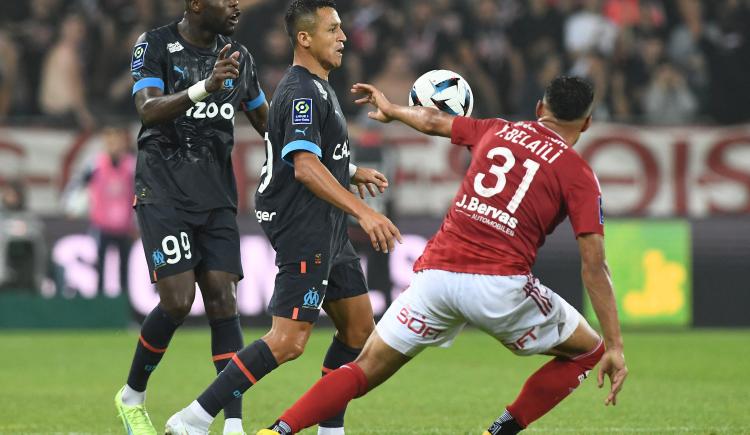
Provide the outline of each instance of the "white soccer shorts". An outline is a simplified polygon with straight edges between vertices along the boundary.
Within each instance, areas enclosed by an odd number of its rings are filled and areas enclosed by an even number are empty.
[[[410,287],[398,297],[388,309],[376,327],[379,336],[391,347],[408,356],[415,356],[427,346],[449,347],[466,324],[470,324],[489,334],[519,356],[542,353],[560,344],[570,337],[580,322],[581,314],[562,298],[531,275],[500,276],[450,272],[439,270],[425,270],[415,274]]]

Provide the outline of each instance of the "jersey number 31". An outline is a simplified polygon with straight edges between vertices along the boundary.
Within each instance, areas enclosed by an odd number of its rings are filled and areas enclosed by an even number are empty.
[[[480,172],[475,176],[473,188],[481,196],[488,198],[502,192],[506,184],[506,176],[514,166],[516,161],[514,156],[508,147],[497,147],[492,149],[487,153],[487,158],[493,160],[495,156],[501,155],[505,160],[504,164],[500,166],[492,164],[489,170],[489,172],[497,177],[496,185],[492,187],[487,187],[483,184],[486,174]],[[528,190],[531,183],[541,164],[527,158],[522,165],[526,168],[526,172],[514,195],[506,207],[509,213],[515,213]]]

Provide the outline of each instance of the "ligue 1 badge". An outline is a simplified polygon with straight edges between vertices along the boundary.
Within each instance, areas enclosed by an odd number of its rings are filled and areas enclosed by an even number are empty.
[[[135,71],[140,69],[144,64],[145,60],[145,56],[148,46],[148,42],[138,43],[134,48],[131,65],[131,71]]]
[[[294,99],[292,106],[293,111],[292,116],[292,125],[308,124],[312,124],[312,98],[302,98],[300,99]]]

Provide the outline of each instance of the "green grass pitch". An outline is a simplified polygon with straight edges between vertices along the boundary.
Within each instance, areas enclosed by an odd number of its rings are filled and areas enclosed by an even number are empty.
[[[605,434],[621,433],[656,434],[686,433],[707,434],[750,434],[750,330],[714,330],[677,332],[626,332],[626,355],[631,374],[615,408],[603,406],[604,391],[596,389],[595,379],[588,379],[571,397],[529,428],[528,433]],[[0,434],[44,433],[87,434],[123,433],[113,406],[113,395],[125,381],[137,335],[136,331],[80,331],[46,332],[22,331],[0,333]],[[546,357],[515,357],[490,338],[474,330],[466,330],[450,349],[428,349],[387,383],[350,406],[347,416],[347,434],[480,434],[516,395],[525,378],[545,361]],[[208,330],[199,328],[180,330],[150,382],[147,405],[157,429],[161,429],[168,416],[194,399],[213,378]],[[312,336],[305,355],[274,372],[244,395],[245,430],[251,435],[262,426],[269,424],[317,379],[323,355],[331,337],[331,329],[320,329]],[[258,338],[263,330],[245,330],[246,343]],[[221,433],[221,417],[213,427],[213,433]],[[314,428],[303,433],[316,434]]]

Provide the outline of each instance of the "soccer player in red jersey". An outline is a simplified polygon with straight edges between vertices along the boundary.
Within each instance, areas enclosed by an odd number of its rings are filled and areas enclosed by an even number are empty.
[[[627,374],[612,282],[605,258],[600,186],[589,165],[571,148],[591,123],[593,87],[576,77],[558,77],[550,83],[536,109],[537,121],[510,122],[502,119],[476,119],[452,116],[431,108],[395,106],[374,86],[356,83],[351,92],[365,94],[356,103],[374,105],[368,117],[386,123],[396,119],[426,134],[450,137],[454,144],[468,147],[473,159],[442,225],[413,267],[416,273],[410,287],[394,301],[376,327],[357,360],[338,369],[322,378],[269,428],[257,434],[292,434],[336,414],[351,400],[379,386],[427,346],[448,346],[467,323],[491,335],[517,355],[547,354],[554,358],[529,377],[517,398],[488,429],[484,435],[516,434],[552,409],[586,378],[599,362],[598,384],[601,388],[606,374],[612,383],[604,403],[614,405]],[[538,250],[545,237],[568,216],[578,241],[582,263],[582,278],[602,329],[603,340],[576,310],[530,273]]]

